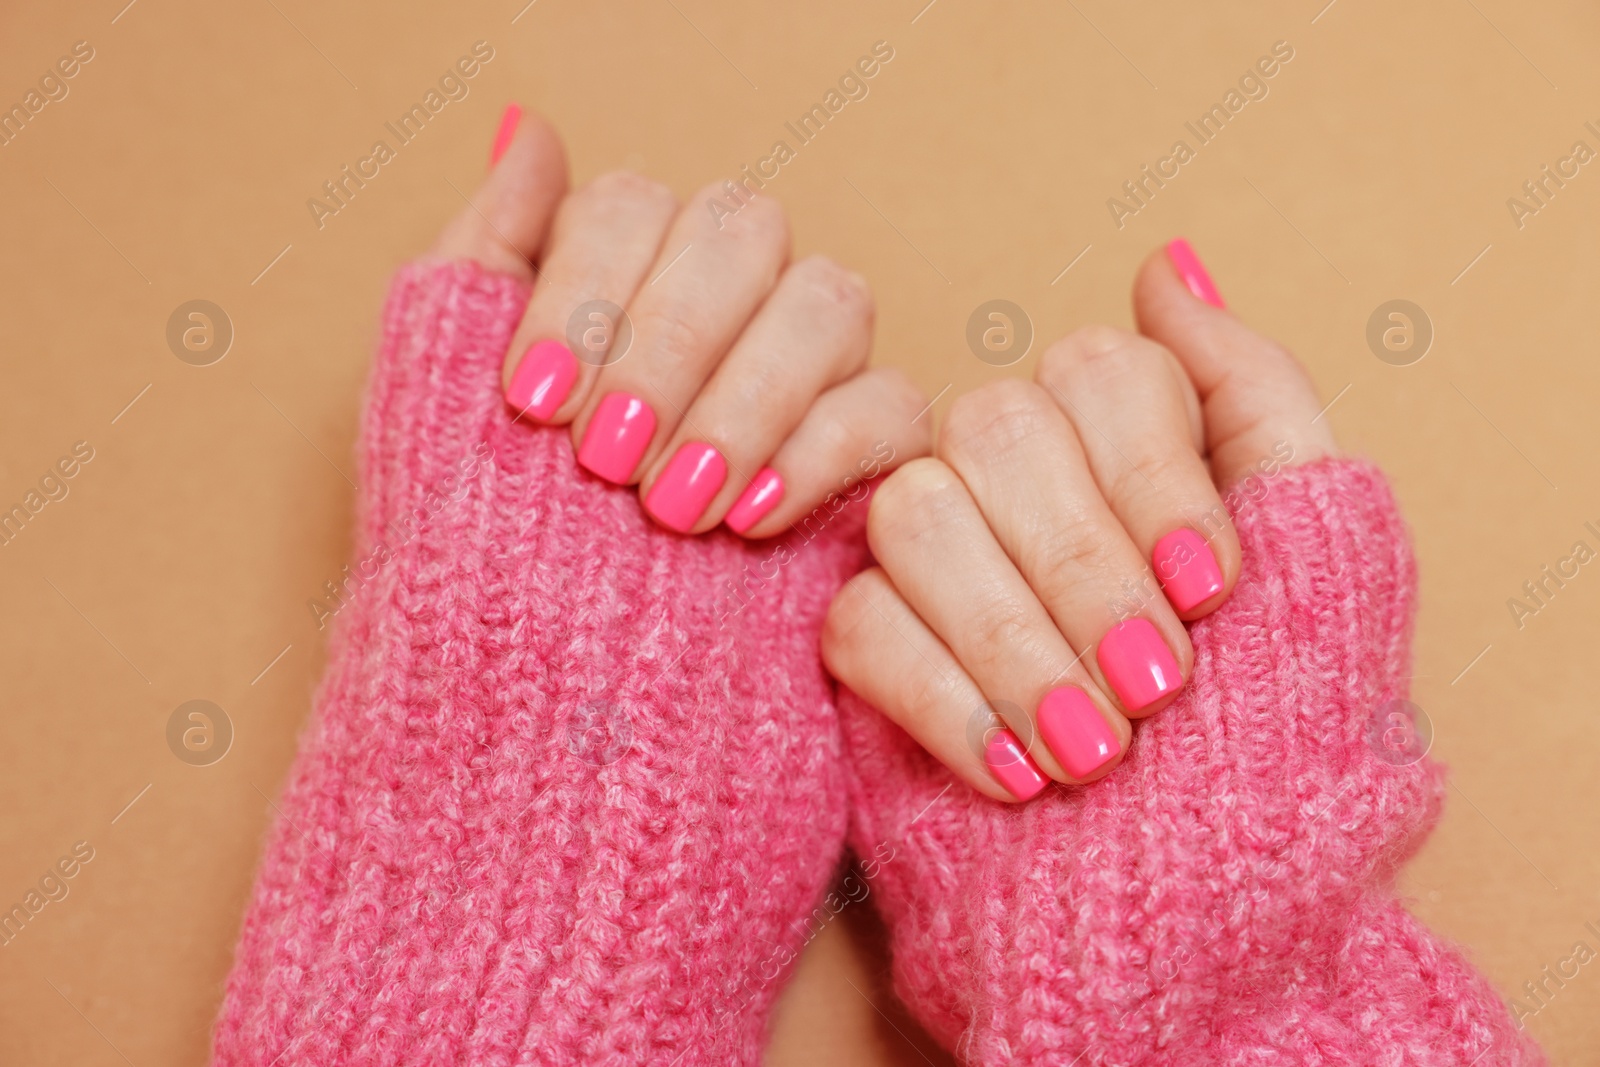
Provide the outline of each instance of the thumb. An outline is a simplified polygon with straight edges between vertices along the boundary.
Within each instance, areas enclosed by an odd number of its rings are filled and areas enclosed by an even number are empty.
[[[1292,466],[1339,452],[1313,382],[1299,361],[1280,344],[1253,331],[1228,312],[1208,273],[1186,240],[1179,238],[1148,256],[1139,271],[1134,284],[1134,309],[1139,331],[1169,349],[1185,369],[1201,399],[1206,443],[1214,479],[1222,488],[1250,473],[1267,456],[1281,456],[1285,446],[1292,450]]]

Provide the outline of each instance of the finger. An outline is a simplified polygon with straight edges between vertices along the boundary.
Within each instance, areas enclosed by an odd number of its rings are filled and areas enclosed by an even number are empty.
[[[517,109],[514,133],[500,158],[467,206],[446,226],[431,252],[437,258],[474,260],[486,268],[528,279],[534,274],[532,265],[545,239],[553,213],[567,190],[567,163],[562,142],[552,126],[538,113],[524,113],[514,104],[507,108],[506,120]]]
[[[1185,373],[1171,354],[1147,338],[1110,327],[1083,328],[1049,348],[1039,362],[1037,378],[1071,420],[1098,486],[1147,566],[1139,578],[1136,596],[1141,600],[1163,594],[1180,617],[1192,621],[1220,606],[1240,571],[1240,551],[1236,532],[1199,449],[1202,430],[1198,402]]]
[[[847,582],[831,604],[820,643],[824,662],[833,676],[883,713],[961,779],[993,799],[1010,802],[1031,799],[1049,784],[1030,757],[1021,739],[996,720],[978,687],[943,643],[902,599],[883,570],[873,567]]]
[[[731,487],[738,495],[724,519],[733,531],[751,539],[772,536],[792,527],[809,533],[825,525],[845,500],[859,500],[867,482],[931,451],[929,420],[916,417],[927,409],[924,394],[900,370],[874,367],[824,392],[807,410],[801,422],[768,463],[746,485],[741,482]]]
[[[685,410],[774,284],[788,255],[789,233],[786,217],[773,199],[758,195],[733,214],[714,219],[702,206],[707,197],[697,194],[676,218],[644,284],[626,309],[635,336],[628,356],[602,369],[593,390],[572,424],[580,465],[617,484],[631,484],[649,467],[676,430]]]
[[[1116,710],[1133,717],[1152,714],[1173,701],[1193,661],[1185,628],[1162,597],[1129,597],[1144,571],[1144,560],[1101,495],[1072,424],[1039,385],[1006,378],[958,399],[948,411],[935,452],[959,474],[999,544],[1069,645],[1080,652],[1095,691],[1113,697]],[[897,584],[911,597],[892,568]]]
[[[879,485],[868,516],[868,538],[874,555],[906,602],[947,646],[1014,733],[1024,741],[1043,733],[1045,742],[1029,752],[1047,775],[1064,782],[1080,782],[1106,773],[1126,750],[1132,734],[1127,720],[1109,705],[1071,646],[995,536],[961,477],[938,459],[920,459],[904,466]]]
[[[1297,360],[1282,346],[1250,329],[1222,307],[1209,274],[1186,240],[1178,239],[1147,257],[1135,280],[1134,309],[1140,332],[1166,347],[1178,358],[1199,393],[1204,417],[1206,440],[1214,482],[1224,487],[1258,470],[1306,462],[1339,452],[1311,379]]]
[[[556,213],[536,285],[508,353],[502,379],[508,404],[534,421],[563,425],[582,407],[602,366],[622,356],[631,332],[619,314],[642,283],[677,209],[676,197],[663,185],[631,173],[615,172],[597,178],[565,199]]]
[[[766,464],[823,389],[855,373],[865,364],[870,348],[873,309],[870,291],[863,278],[818,255],[792,264],[684,413],[681,423],[643,479],[640,493],[647,511],[665,525],[680,532],[699,532],[719,523],[743,488]]]

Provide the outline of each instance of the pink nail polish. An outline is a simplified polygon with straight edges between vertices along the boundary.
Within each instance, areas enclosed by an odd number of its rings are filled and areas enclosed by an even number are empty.
[[[1118,738],[1100,711],[1082,690],[1073,686],[1061,686],[1049,692],[1040,703],[1037,714],[1039,729],[1047,746],[1068,773],[1082,780],[1117,756],[1121,749]]]
[[[1004,787],[1020,800],[1030,800],[1046,787],[1048,780],[1034,764],[1014,733],[1003,728],[996,731],[986,746],[985,759],[987,766]]]
[[[577,456],[580,465],[601,477],[618,484],[624,484],[629,481],[648,447],[655,431],[656,418],[652,408],[643,400],[625,392],[608,393],[600,402],[587,428]]]
[[[1170,262],[1194,296],[1217,308],[1225,308],[1225,304],[1208,272],[1188,241],[1182,237],[1172,240],[1165,248]]]
[[[769,467],[761,469],[732,507],[725,518],[726,525],[736,533],[743,534],[773,510],[783,499],[785,487],[782,477],[773,469]]]
[[[1223,590],[1224,582],[1221,569],[1207,541],[1192,529],[1181,528],[1171,532],[1158,542],[1152,553],[1152,566],[1172,606],[1180,613],[1189,611]]]
[[[516,103],[509,103],[505,109],[494,140],[491,153],[491,167],[496,165],[514,138],[522,113],[520,105]]]
[[[1153,624],[1143,617],[1134,617],[1117,624],[1100,641],[1096,657],[1102,672],[1127,710],[1137,711],[1179,690],[1183,684],[1176,661]]]
[[[579,370],[577,360],[567,346],[558,341],[544,340],[530,346],[515,370],[505,394],[510,407],[541,421],[548,421],[564,402],[577,378]]]
[[[645,509],[664,525],[681,533],[687,533],[701,517],[724,483],[728,465],[718,450],[704,442],[690,442],[681,446],[669,461],[647,495]]]

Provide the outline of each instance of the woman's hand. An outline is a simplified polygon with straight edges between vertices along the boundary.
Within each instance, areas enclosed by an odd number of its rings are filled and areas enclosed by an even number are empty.
[[[909,463],[881,484],[870,507],[869,540],[879,565],[855,578],[835,597],[823,638],[823,658],[836,677],[886,714],[967,782],[995,799],[1027,800],[1055,781],[1080,784],[1105,775],[1121,760],[1132,738],[1130,719],[1152,715],[1172,702],[1190,672],[1194,655],[1183,623],[1201,618],[1225,601],[1240,571],[1240,548],[1230,518],[1245,497],[1226,492],[1236,483],[1337,451],[1310,379],[1289,353],[1229,315],[1188,242],[1177,241],[1145,261],[1134,288],[1139,334],[1106,327],[1084,328],[1044,352],[1033,383],[1003,379],[955,401],[943,425],[933,457]]]
[[[903,374],[889,368],[867,369],[875,306],[862,277],[819,255],[790,264],[789,223],[774,199],[751,195],[738,212],[715,219],[704,204],[727,197],[722,186],[707,187],[681,206],[666,186],[630,173],[605,173],[569,195],[562,144],[546,120],[514,107],[507,110],[489,178],[433,249],[436,257],[476,259],[488,268],[534,280],[533,292],[506,358],[503,379],[507,402],[531,422],[570,426],[579,465],[609,482],[638,486],[645,511],[678,533],[701,533],[723,523],[742,536],[761,539],[781,532],[833,493],[928,450],[926,425],[911,422],[927,401]]]

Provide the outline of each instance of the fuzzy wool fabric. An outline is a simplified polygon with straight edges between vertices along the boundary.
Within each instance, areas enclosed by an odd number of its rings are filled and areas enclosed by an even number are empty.
[[[835,588],[863,564],[860,506],[832,508],[782,545],[748,543],[723,532],[689,539],[663,530],[644,517],[634,491],[601,483],[576,467],[567,432],[516,422],[501,397],[501,363],[528,296],[526,285],[465,263],[408,266],[397,277],[387,307],[360,438],[360,528],[323,685],[281,799],[213,1036],[218,1066],[758,1064],[773,1000],[837,868],[847,819],[836,707],[818,652],[820,624]]]
[[[1139,726],[1127,759],[1108,777],[1086,788],[1055,787],[1026,805],[1002,805],[965,788],[897,727],[848,692],[840,695],[852,805],[851,844],[859,856],[891,855],[873,869],[873,895],[891,931],[895,988],[920,1020],[967,1063],[978,1065],[1422,1065],[1452,1067],[1540,1064],[1544,1060],[1482,977],[1403,909],[1392,891],[1396,871],[1436,821],[1442,801],[1443,770],[1429,760],[1384,759],[1385,702],[1406,695],[1415,578],[1408,538],[1383,477],[1362,462],[1323,461],[1267,477],[1234,517],[1243,547],[1243,575],[1223,608],[1191,627],[1196,666],[1179,701]]]

